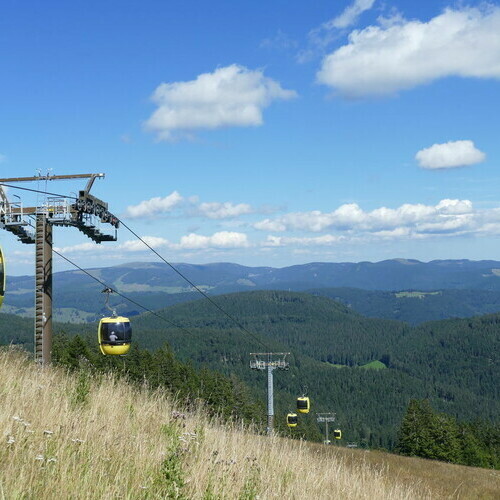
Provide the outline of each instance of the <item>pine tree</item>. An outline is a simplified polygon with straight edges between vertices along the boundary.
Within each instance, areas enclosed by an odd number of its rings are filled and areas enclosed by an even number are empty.
[[[397,450],[400,454],[411,456],[417,456],[430,458],[432,452],[431,433],[430,429],[433,424],[433,414],[429,402],[425,400],[420,401],[412,398],[409,403],[408,407],[400,428]]]

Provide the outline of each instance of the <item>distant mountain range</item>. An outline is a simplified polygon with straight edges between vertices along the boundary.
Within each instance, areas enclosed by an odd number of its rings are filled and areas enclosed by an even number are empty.
[[[210,296],[243,291],[274,289],[294,291],[307,291],[337,299],[366,315],[408,321],[412,323],[451,317],[461,317],[500,311],[500,261],[439,260],[425,263],[416,260],[395,259],[378,262],[342,263],[312,263],[281,268],[263,267],[250,267],[229,263],[217,263],[202,265],[176,263],[176,268]],[[112,267],[89,269],[91,273],[109,285],[149,308],[156,309],[200,297],[185,280],[164,263],[131,263]],[[99,293],[103,287],[79,271],[67,271],[54,274],[54,302],[57,320],[77,322],[93,321],[105,312],[103,296]],[[30,316],[33,311],[34,277],[30,276],[8,276],[4,312]],[[141,309],[116,297],[113,301],[119,312],[131,315],[141,313]],[[424,293],[400,294],[401,291],[426,292],[440,291],[436,294]]]

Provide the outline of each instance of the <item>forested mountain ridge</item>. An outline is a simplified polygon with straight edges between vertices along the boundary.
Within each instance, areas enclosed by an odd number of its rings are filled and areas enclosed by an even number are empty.
[[[265,374],[249,370],[249,353],[257,351],[291,351],[289,372],[276,372],[276,415],[282,415],[293,408],[295,398],[307,386],[313,402],[313,412],[302,420],[301,425],[312,433],[316,428],[314,411],[337,411],[338,425],[344,429],[346,440],[391,448],[395,443],[397,429],[409,400],[413,398],[429,398],[436,409],[469,421],[478,417],[494,421],[500,414],[500,405],[498,395],[500,314],[468,319],[439,321],[413,327],[401,322],[366,318],[347,307],[328,298],[293,292],[257,291],[214,297],[216,301],[254,335],[250,337],[206,300],[171,306],[158,312],[170,322],[187,329],[189,333],[173,327],[149,313],[134,318],[134,342],[153,350],[168,342],[181,360],[237,377],[251,387],[255,397],[264,400]],[[56,332],[88,334],[93,343],[95,336],[94,325],[67,325],[56,325]],[[17,342],[32,339],[32,325],[31,321],[15,318],[18,323],[16,331]],[[0,314],[0,338],[3,343],[8,342],[3,326],[13,318]],[[366,365],[388,367],[380,370],[364,369]],[[385,365],[369,363],[376,360],[382,361]]]
[[[367,317],[391,319],[407,322],[414,325],[429,321],[453,318],[464,318],[500,312],[500,292],[493,290],[482,290],[446,289],[431,291],[422,291],[416,290],[395,292],[375,290],[366,290],[350,288],[319,288],[306,291],[314,295],[328,297],[344,304]]]
[[[411,260],[395,259],[376,263],[314,263],[277,269],[269,267],[248,267],[226,263],[200,265],[178,264],[178,269],[200,288],[213,296],[233,292],[266,289],[276,289],[292,291],[306,291],[338,300],[367,316],[401,320],[414,324],[432,320],[479,315],[500,311],[500,261],[435,261],[427,263]],[[89,269],[90,273],[149,309],[159,309],[174,304],[198,299],[199,295],[182,278],[163,263],[133,263],[113,267]],[[59,322],[95,322],[105,311],[101,293],[102,286],[78,270],[54,273],[54,316]],[[27,316],[33,315],[33,277],[27,276],[16,277],[8,276],[4,312]],[[115,295],[111,302],[120,314],[131,316],[142,313],[143,309]]]
[[[426,263],[410,259],[394,259],[377,262],[343,263],[318,262],[280,268],[264,267],[252,267],[229,263],[215,263],[200,265],[179,263],[174,266],[196,284],[219,293],[272,287],[300,291],[317,287],[348,287],[372,290],[402,290],[471,289],[500,290],[500,261],[438,260]],[[185,281],[165,263],[132,263],[103,268],[93,268],[88,271],[114,286],[121,285],[124,292],[133,291],[168,291],[172,293],[192,291]],[[90,283],[80,271],[65,271],[54,274],[54,278],[60,287]],[[33,277],[26,276],[8,277],[8,285],[12,291],[32,290]]]

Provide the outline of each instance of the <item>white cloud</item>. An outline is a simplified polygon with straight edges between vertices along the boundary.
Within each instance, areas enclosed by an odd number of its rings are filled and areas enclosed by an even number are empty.
[[[437,79],[451,76],[485,78],[500,78],[500,7],[484,4],[478,8],[447,9],[440,15],[433,18],[427,22],[402,20],[391,23],[384,22],[382,26],[370,26],[362,30],[355,30],[350,34],[348,43],[324,58],[321,68],[317,74],[317,80],[337,90],[344,95],[354,97],[389,94],[430,82]]]
[[[97,245],[92,242],[83,243],[70,246],[62,247],[54,247],[54,250],[62,254],[66,254],[87,252],[109,250],[108,246],[102,245]]]
[[[331,212],[312,211],[286,214],[273,220],[269,218],[254,225],[254,228],[266,231],[305,231],[309,232],[338,231],[336,235],[327,235],[317,238],[284,238],[270,235],[266,244],[270,246],[281,246],[284,242],[293,243],[329,244],[339,242],[338,238],[347,235],[351,238],[361,235],[369,235],[387,238],[432,233],[446,233],[464,231],[476,232],[487,223],[500,220],[500,209],[477,211],[470,200],[459,200],[445,199],[434,205],[412,204],[404,204],[397,208],[380,207],[370,211],[364,211],[355,203],[345,204]]]
[[[158,86],[153,95],[152,100],[158,107],[145,124],[146,129],[156,133],[159,140],[173,140],[199,129],[213,129],[231,126],[257,126],[263,123],[262,111],[274,100],[295,98],[296,91],[283,89],[277,81],[265,76],[261,70],[252,70],[240,65],[232,65],[216,69],[214,72],[201,74],[195,80],[182,82],[164,83]]]
[[[473,212],[473,206],[470,200],[444,199],[438,203],[435,207],[438,212],[442,214],[455,215],[459,215],[468,214]]]
[[[238,216],[252,213],[252,209],[250,205],[245,203],[237,204],[236,205],[230,202],[207,202],[199,204],[198,209],[200,214],[211,219],[216,219],[233,218]]]
[[[241,203],[237,204],[230,202],[200,202],[198,196],[183,197],[176,190],[169,195],[165,197],[155,197],[148,200],[144,200],[137,204],[127,207],[124,215],[133,218],[143,217],[150,218],[164,215],[168,213],[172,215],[174,211],[179,216],[186,217],[203,217],[216,220],[227,219],[235,219],[241,216],[256,213],[269,213],[278,209],[266,206],[257,209],[246,203]]]
[[[255,229],[261,230],[264,231],[285,231],[287,227],[284,223],[279,220],[264,219],[264,220],[258,222],[253,225]]]
[[[415,157],[421,167],[428,169],[442,169],[453,168],[476,164],[485,160],[486,155],[474,146],[473,140],[460,140],[458,141],[451,141],[441,144],[435,144],[432,146],[418,151]]]
[[[247,235],[239,232],[220,231],[208,236],[192,233],[181,237],[178,244],[162,237],[152,236],[140,236],[148,245],[157,250],[162,249],[179,250],[231,249],[246,248],[250,246]],[[108,257],[123,259],[123,256],[128,253],[142,252],[147,253],[151,251],[138,239],[124,241],[124,242],[117,245],[99,245],[89,242],[60,248],[55,246],[55,250],[64,255],[71,254],[79,254],[90,255],[96,252],[100,254],[105,252]]]
[[[341,14],[327,23],[327,25],[339,29],[346,28],[356,23],[360,15],[364,12],[372,8],[372,7],[376,0],[355,0],[352,4],[347,7]]]
[[[212,234],[212,236],[205,236],[192,233],[182,237],[177,247],[183,249],[196,249],[219,248],[245,248],[250,246],[247,235],[243,233],[223,231]]]
[[[183,201],[183,198],[176,190],[166,197],[155,197],[148,200],[141,201],[138,205],[129,206],[126,210],[126,215],[132,218],[145,217],[149,217],[169,212]]]
[[[130,240],[126,241],[118,246],[118,249],[130,252],[145,251],[149,251],[146,245],[137,239],[135,240]],[[151,236],[142,236],[141,238],[150,246],[155,249],[164,248],[168,248],[172,246],[170,242],[166,239],[161,237]]]
[[[465,214],[452,217],[444,218],[436,222],[431,222],[419,224],[418,228],[418,232],[421,233],[441,234],[448,233],[458,234],[464,231],[470,230],[474,222],[474,218],[473,214]]]
[[[346,237],[341,235],[337,236],[326,234],[326,235],[315,237],[285,237],[270,235],[268,235],[264,243],[263,241],[263,246],[277,247],[282,246],[292,246],[296,245],[303,246],[329,246],[346,240]]]
[[[330,20],[315,28],[308,33],[308,48],[300,50],[297,56],[297,62],[302,63],[306,62],[320,54],[324,54],[325,49],[339,36],[341,30],[346,28],[355,24],[362,13],[372,8],[376,0],[355,0],[352,4],[345,8],[343,12],[338,16]]]
[[[347,243],[354,244],[363,244],[406,239],[423,239],[437,236],[442,237],[466,235],[500,235],[500,209],[476,210],[469,200],[456,200],[444,199],[434,206],[405,204],[395,210],[383,207],[365,213],[355,204],[344,205],[335,211],[326,214],[317,211],[301,214],[289,214],[281,218],[287,221],[286,231],[300,231],[307,230],[315,232],[327,230],[336,232],[313,237],[268,235],[260,245],[265,248],[282,247],[332,247]],[[340,213],[349,214],[349,212],[356,214],[348,225],[348,217],[339,222],[335,215]],[[324,224],[329,219],[330,225]]]
[[[136,239],[134,240],[128,240],[116,245],[111,245],[107,244],[101,245],[97,245],[92,242],[87,242],[65,247],[54,247],[55,250],[63,255],[68,254],[82,254],[89,255],[95,252],[100,254],[105,253],[114,257],[122,252],[131,252],[150,251],[140,240]],[[172,244],[167,240],[163,238],[154,236],[141,236],[142,239],[155,249],[172,247]]]

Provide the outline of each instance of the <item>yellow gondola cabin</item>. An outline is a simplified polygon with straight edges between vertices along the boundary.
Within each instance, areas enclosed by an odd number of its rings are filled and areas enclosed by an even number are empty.
[[[105,355],[126,355],[130,348],[132,337],[132,331],[129,319],[125,317],[116,316],[114,317],[106,317],[101,319],[98,328],[98,341],[101,352]]]
[[[301,413],[309,413],[310,409],[310,402],[309,397],[304,396],[302,397],[297,398],[297,410]]]
[[[297,426],[298,424],[298,418],[297,414],[293,413],[288,413],[287,416],[287,423],[288,427],[293,428]]]
[[[1,248],[0,246],[0,308],[2,305],[5,293],[6,278],[5,267],[5,261],[3,252]]]
[[[342,437],[342,433],[340,429],[335,429],[333,433],[335,439],[339,439],[339,441]]]

